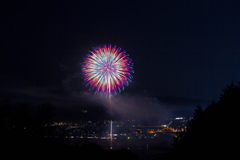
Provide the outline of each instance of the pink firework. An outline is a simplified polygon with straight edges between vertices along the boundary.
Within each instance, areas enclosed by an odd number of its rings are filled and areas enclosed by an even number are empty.
[[[103,46],[99,46],[95,48],[92,49],[95,51],[90,51],[90,52],[84,60],[82,67],[82,71],[84,80],[86,84],[86,86],[90,85],[90,90],[95,90],[95,92],[99,92],[110,96],[113,93],[117,94],[119,92],[124,89],[124,85],[126,85],[127,86],[129,82],[131,82],[132,75],[130,73],[134,72],[132,68],[133,64],[130,58],[128,58],[128,55],[125,55],[125,51],[120,52],[121,49],[115,47],[111,48],[111,45],[105,45]]]

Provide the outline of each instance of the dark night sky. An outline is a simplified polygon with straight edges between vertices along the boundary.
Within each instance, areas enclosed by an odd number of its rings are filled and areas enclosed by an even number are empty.
[[[117,45],[128,53],[134,64],[134,72],[132,82],[120,96],[133,95],[147,95],[151,97],[159,97],[163,101],[171,102],[171,98],[179,103],[187,103],[196,100],[203,102],[217,100],[224,87],[232,82],[237,83],[240,79],[240,16],[240,1],[233,1],[224,3],[220,2],[197,1],[190,3],[176,3],[157,0],[159,1],[123,1],[116,3],[105,1],[87,1],[71,3],[61,1],[55,2],[38,2],[32,1],[20,3],[1,2],[1,40],[0,75],[1,99],[8,98],[13,102],[22,102],[41,103],[45,101],[50,101],[56,106],[76,106],[85,104],[83,94],[88,93],[88,89],[83,84],[81,77],[81,62],[90,49],[98,45],[107,44]]]

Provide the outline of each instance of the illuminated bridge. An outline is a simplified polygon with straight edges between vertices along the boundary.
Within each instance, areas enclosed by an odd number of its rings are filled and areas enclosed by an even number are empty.
[[[148,133],[152,134],[152,133],[167,132],[177,132],[175,129],[171,128],[164,127],[160,126],[141,126],[137,127],[137,128]]]
[[[159,131],[161,132],[175,132],[177,131],[172,128],[164,128]]]

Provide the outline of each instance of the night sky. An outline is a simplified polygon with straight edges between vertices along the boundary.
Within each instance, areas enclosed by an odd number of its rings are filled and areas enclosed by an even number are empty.
[[[158,106],[164,105],[166,109],[169,104],[174,105],[177,113],[185,112],[184,106],[191,105],[194,110],[197,104],[206,104],[219,97],[225,87],[233,81],[235,85],[240,79],[240,1],[233,1],[224,3],[220,2],[197,1],[189,3],[162,1],[122,1],[118,2],[106,1],[86,1],[71,3],[66,1],[50,2],[38,2],[32,1],[21,3],[1,2],[1,43],[0,66],[0,99],[8,98],[12,103],[27,102],[34,104],[40,104],[47,101],[52,103],[56,107],[64,107],[93,106],[93,104],[104,105],[101,100],[84,86],[81,74],[81,63],[90,50],[98,45],[108,44],[115,45],[125,50],[134,63],[134,72],[132,82],[123,92],[115,97],[117,101],[122,99],[126,102],[146,98],[145,102],[141,103],[141,108],[149,108],[148,102],[154,104],[153,111],[158,110]]]

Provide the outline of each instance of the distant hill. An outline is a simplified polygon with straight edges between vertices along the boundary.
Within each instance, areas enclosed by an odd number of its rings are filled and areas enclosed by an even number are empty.
[[[207,100],[201,99],[196,99],[181,97],[165,96],[156,96],[158,97],[154,97],[156,98],[160,101],[164,103],[166,103],[176,105],[193,105],[204,104],[208,104],[212,102]]]

